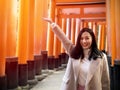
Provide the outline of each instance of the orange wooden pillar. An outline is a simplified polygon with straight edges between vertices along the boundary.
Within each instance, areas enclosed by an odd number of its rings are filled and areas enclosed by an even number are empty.
[[[48,56],[53,56],[53,47],[54,35],[50,27],[49,28],[47,35],[48,35],[47,38],[47,44]],[[54,20],[53,21],[55,21],[54,18],[55,20],[55,8],[56,4],[55,6],[55,0],[51,0],[50,6],[50,10],[49,13],[50,11],[49,15],[51,15],[49,17]]]
[[[28,83],[34,82],[33,83],[35,82],[35,67],[34,52],[34,17],[35,11],[34,13],[35,9],[35,0],[30,0],[29,3],[29,13],[28,11],[29,15],[28,30],[28,39],[27,44],[28,42],[27,47],[27,58],[28,62],[27,60],[28,66]],[[31,80],[33,81],[30,81]]]
[[[74,45],[75,43],[75,35],[76,27],[76,23],[75,18],[72,18],[71,24],[72,22],[71,27],[71,40]]]
[[[17,56],[16,55],[16,44],[17,36],[16,38],[17,34],[17,29],[16,31],[17,23],[17,1],[15,0],[10,0],[12,1],[8,1],[7,8],[8,8],[7,23],[7,43],[6,47],[10,47],[8,48],[7,48],[6,52],[6,56],[9,57]]]
[[[88,22],[84,21],[83,22],[83,29],[85,27],[89,27],[88,24]]]
[[[94,21],[93,22],[93,28],[92,28],[95,35],[96,37],[96,25]]]
[[[43,23],[42,25],[43,21],[42,19],[43,15],[43,0],[42,1],[40,0],[35,0],[35,21],[34,25],[35,23],[34,29],[35,27],[35,34],[34,32],[35,36],[34,34],[35,38],[34,50],[34,54],[40,54],[41,48],[41,40],[44,39],[40,36],[42,36],[42,29],[43,25],[42,27]]]
[[[6,19],[7,13],[7,6],[6,8],[7,4],[7,0],[0,0],[0,90],[7,90],[6,78],[5,71],[5,63],[6,49],[6,31],[7,27],[6,29],[7,20],[6,22],[7,17]]]
[[[63,18],[62,21],[62,29],[65,34],[66,32],[66,18]],[[65,48],[64,50],[63,46],[61,42],[61,53],[65,53]]]
[[[8,12],[7,17],[7,40],[6,44],[7,42],[6,47],[6,66],[7,82],[7,89],[13,89],[18,87],[18,57],[16,57],[16,48],[17,36],[16,38],[17,34],[17,29],[16,31],[17,25],[17,0],[11,0],[7,1],[7,8]],[[13,69],[14,66],[14,71]],[[14,72],[11,72],[12,71]]]
[[[103,23],[101,26],[101,50],[105,50],[105,44],[106,40],[105,42],[106,38],[105,40],[106,36],[105,38],[106,35],[105,30],[106,32],[105,27],[105,25]]]
[[[27,56],[27,60],[29,60],[33,61],[34,59],[34,55],[33,57],[34,51],[34,15],[35,11],[34,13],[35,5],[35,1],[34,0],[30,0],[29,5],[29,21],[28,26],[29,24],[28,29],[28,42],[27,46],[28,44]]]
[[[20,0],[19,3],[19,10],[18,25],[18,35],[17,50],[17,55],[19,58],[18,57],[19,69],[19,86],[25,86],[27,85],[28,75],[28,71],[27,58],[27,54],[28,42],[27,44],[28,38],[28,28],[29,22],[28,24],[29,20],[28,22],[29,17],[28,19],[29,13],[29,0]],[[26,88],[28,88],[27,86]]]
[[[92,20],[91,24],[91,28],[93,31],[93,27],[94,23]]]
[[[97,37],[97,26],[96,22],[93,22],[93,31],[96,37]]]
[[[75,37],[75,43],[76,43],[78,35],[80,31],[83,27],[83,23],[81,19],[77,18],[76,20],[76,24]]]
[[[71,18],[67,18],[67,22],[66,31],[66,35],[71,41]]]
[[[98,24],[98,27],[97,32],[98,30],[97,36],[97,40],[98,48],[101,50],[100,42],[101,38],[101,25]]]
[[[116,53],[116,59],[119,60],[120,60],[120,41],[119,43],[120,37],[120,0],[115,0],[115,19],[116,33],[116,50],[117,48]]]
[[[114,65],[114,61],[116,57],[116,49],[117,51],[116,44],[116,34],[115,21],[115,1],[112,0],[110,3],[112,4],[110,5],[111,7],[110,6],[111,10],[110,16],[111,14],[110,18],[111,22],[110,21],[111,29],[111,47],[112,45],[111,49],[112,53],[111,52],[112,56],[112,65]]]
[[[110,0],[106,0],[106,27],[107,31],[106,29],[107,37],[107,44],[108,42],[107,47],[107,51],[109,56],[111,57],[112,50],[111,52],[112,45],[108,43],[111,42],[111,34],[112,36],[111,32],[111,28],[110,21],[111,23],[110,14],[111,16],[110,11],[111,13],[110,8]]]
[[[42,24],[41,22],[42,26],[41,29],[42,27],[41,31],[42,29],[42,33],[41,38],[42,36],[41,43],[42,43],[41,46],[41,50],[46,50],[47,41],[46,43],[47,39],[47,32],[48,26],[45,21],[44,23],[42,19]],[[49,6],[50,0],[43,0],[43,5],[42,12],[43,10],[42,14],[43,12],[42,16],[43,15],[42,17],[47,17],[48,16]]]
[[[96,37],[96,40],[98,48],[99,48],[98,42],[99,40],[99,36],[98,38],[99,34],[98,31],[99,33],[99,26],[97,21],[96,23],[96,35],[95,33]]]
[[[92,22],[88,22],[88,27],[91,29],[93,29],[93,22],[91,21]]]
[[[80,31],[84,26],[84,20],[80,20],[81,22],[81,26]]]

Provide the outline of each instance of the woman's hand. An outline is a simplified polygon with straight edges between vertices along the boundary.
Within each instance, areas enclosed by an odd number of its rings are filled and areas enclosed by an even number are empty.
[[[44,20],[50,23],[50,24],[54,22],[49,18],[43,18],[43,20]]]

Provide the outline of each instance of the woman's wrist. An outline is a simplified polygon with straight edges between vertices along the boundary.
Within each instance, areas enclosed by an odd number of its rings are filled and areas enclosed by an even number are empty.
[[[53,28],[57,25],[53,22],[51,24],[52,29]]]
[[[51,20],[48,22],[51,24],[54,22]]]

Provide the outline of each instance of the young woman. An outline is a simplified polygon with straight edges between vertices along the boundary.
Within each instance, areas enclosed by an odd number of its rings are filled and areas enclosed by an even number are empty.
[[[61,41],[69,56],[69,58],[65,74],[63,78],[63,82],[62,85],[61,90],[110,90],[110,85],[108,64],[107,60],[106,55],[99,50],[98,50],[95,38],[95,36],[92,30],[88,28],[83,28],[80,32],[77,38],[77,41],[75,45],[72,44],[72,43],[66,36],[62,31],[61,28],[50,19],[48,18],[44,18],[44,20],[50,23],[53,31],[60,40]]]

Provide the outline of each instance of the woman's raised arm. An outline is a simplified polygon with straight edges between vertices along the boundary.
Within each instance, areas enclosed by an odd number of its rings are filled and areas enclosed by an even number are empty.
[[[46,22],[50,23],[51,27],[52,27],[52,31],[56,34],[57,38],[60,40],[63,45],[63,46],[68,53],[69,55],[70,53],[70,52],[73,47],[73,45],[71,41],[67,38],[65,34],[60,27],[49,18],[43,18],[43,20],[48,21]]]

